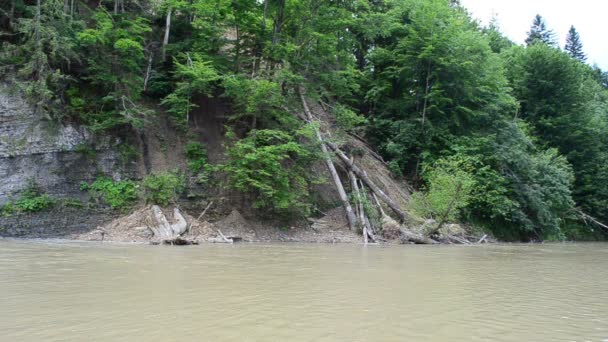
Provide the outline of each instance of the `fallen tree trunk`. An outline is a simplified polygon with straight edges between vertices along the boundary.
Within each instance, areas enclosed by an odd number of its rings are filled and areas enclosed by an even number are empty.
[[[159,206],[154,205],[152,208],[153,217],[151,222],[148,222],[148,227],[154,234],[155,239],[163,243],[170,243],[177,240],[181,235],[185,233],[188,227],[187,221],[185,219],[181,214],[178,208],[174,208],[173,217],[177,222],[173,224],[170,224]],[[177,244],[183,244],[182,242]]]
[[[356,226],[356,218],[353,210],[343,186],[342,182],[338,174],[334,164],[330,156],[323,138],[320,133],[319,129],[313,125],[316,136],[320,144],[322,152],[324,156],[326,165],[329,170],[335,185],[338,191],[338,193],[345,210],[348,223],[351,230],[354,230]],[[309,124],[313,124],[313,116],[300,89],[297,89]]]
[[[339,149],[338,146],[330,142],[325,142],[336,154],[344,163],[344,164],[358,176],[372,191],[375,194],[384,202],[399,216],[402,221],[408,221],[409,215],[404,211],[391,199],[375,184],[371,181],[364,171],[354,164],[354,162],[349,159],[344,152]]]
[[[416,244],[437,244],[440,243],[432,239],[426,237],[421,234],[418,234],[404,229],[400,229],[400,234],[402,243],[403,242],[412,242]]]

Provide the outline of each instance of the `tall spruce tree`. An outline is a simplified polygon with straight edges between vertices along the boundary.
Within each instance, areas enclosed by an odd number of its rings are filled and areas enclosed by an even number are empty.
[[[583,46],[581,41],[580,36],[574,26],[571,27],[568,33],[566,41],[565,50],[568,54],[574,58],[579,60],[582,62],[586,61],[587,57],[583,51]]]
[[[542,43],[546,44],[550,46],[556,46],[557,44],[555,39],[555,35],[553,31],[548,29],[545,20],[538,13],[534,19],[526,41],[527,47],[536,43]]]

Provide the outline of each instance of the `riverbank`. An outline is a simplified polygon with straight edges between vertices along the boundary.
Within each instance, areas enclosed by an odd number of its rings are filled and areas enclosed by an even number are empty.
[[[103,209],[63,208],[51,212],[12,216],[0,218],[0,237],[27,239],[56,239],[82,241],[122,242],[143,244],[164,242],[155,235],[153,212],[151,206],[143,206],[128,214]],[[184,211],[180,214],[187,225],[184,233],[180,235],[180,239],[192,244],[241,242],[262,243],[282,242],[319,243],[335,243],[358,244],[364,241],[360,232],[350,230],[343,214],[341,207],[327,211],[323,217],[292,225],[282,225],[277,222],[262,221],[244,217],[240,212],[234,209],[227,214],[222,215],[212,210],[208,213],[200,213],[195,217]],[[408,236],[403,236],[404,230],[394,222],[385,222],[383,231],[378,233],[374,242],[389,244],[416,243],[433,243],[433,240],[424,240],[424,236],[419,232],[425,227],[409,230]],[[444,236],[441,241],[447,243],[460,243],[477,242],[480,237],[467,235],[466,231],[458,225],[446,225],[441,232]],[[177,221],[172,208],[165,208],[162,210],[169,224]]]

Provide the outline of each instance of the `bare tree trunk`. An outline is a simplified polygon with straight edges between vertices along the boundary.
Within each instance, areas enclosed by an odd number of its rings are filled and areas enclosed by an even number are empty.
[[[116,15],[118,14],[119,4],[119,0],[114,0],[114,14]]]
[[[265,32],[266,30],[266,26],[267,12],[269,0],[265,0],[264,3],[263,17],[262,26],[262,31]]]
[[[144,84],[143,89],[144,93],[147,89],[147,85],[149,81],[151,72],[152,70],[153,52],[151,51],[150,51],[148,61],[148,65],[146,70],[146,74],[144,80]]]
[[[35,79],[38,80],[40,79],[42,72],[42,63],[41,56],[43,52],[42,48],[41,33],[40,34],[41,28],[41,0],[37,0],[36,4],[35,25],[36,52],[35,61],[36,68],[35,73]]]
[[[165,32],[163,41],[162,50],[162,61],[164,62],[166,58],[166,46],[168,45],[170,32],[172,10],[171,7],[168,11],[166,18]]]
[[[359,217],[362,229],[362,233],[364,241],[364,245],[369,243],[368,236],[372,235],[370,226],[366,216],[361,193],[359,189],[358,182],[356,177],[352,170],[349,170],[349,177],[351,181],[351,185],[354,193],[356,197],[356,203],[358,207]]]
[[[406,213],[394,202],[377,186],[373,183],[365,173],[357,166],[334,144],[330,142],[325,142],[336,154],[344,163],[347,167],[353,171],[375,194],[383,201],[404,221],[408,219],[409,215]]]
[[[354,230],[356,226],[356,218],[353,210],[340,178],[326,146],[318,128],[315,127],[314,129],[322,151],[327,166],[338,191],[338,193],[345,210],[348,223],[351,230]],[[313,117],[306,102],[301,89],[297,89],[309,124],[313,124]]]
[[[284,17],[285,0],[278,0],[277,3],[277,17],[275,23],[272,44],[275,45],[279,42],[281,30],[283,25]]]

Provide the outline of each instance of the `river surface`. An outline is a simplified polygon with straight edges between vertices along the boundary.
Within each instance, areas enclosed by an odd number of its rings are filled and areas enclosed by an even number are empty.
[[[403,246],[317,245],[282,244],[278,245],[208,245],[192,247],[168,247],[65,242],[0,240],[0,341],[608,341],[608,244],[456,246]]]

